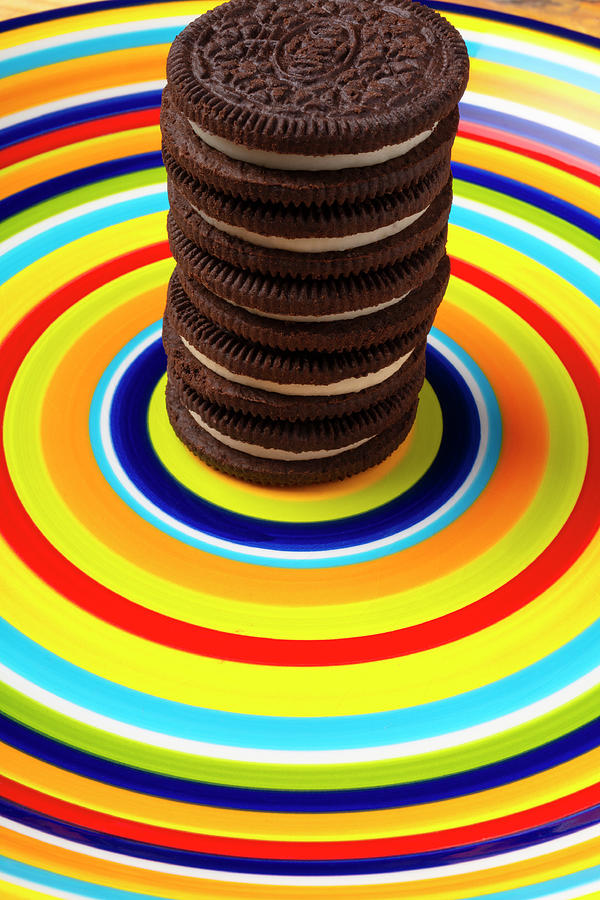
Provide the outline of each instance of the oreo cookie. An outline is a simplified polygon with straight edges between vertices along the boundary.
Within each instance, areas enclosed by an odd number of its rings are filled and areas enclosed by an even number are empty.
[[[211,432],[215,432],[224,440],[230,443],[235,440],[253,447],[251,455],[268,456],[273,451],[278,455],[342,451],[349,446],[373,437],[402,419],[415,402],[416,395],[405,391],[393,395],[373,405],[352,413],[316,419],[302,418],[287,420],[276,415],[260,417],[222,406],[201,396],[192,387],[171,374],[171,380],[177,389],[180,400],[197,422]]]
[[[171,214],[180,229],[187,238],[210,254],[235,266],[272,275],[319,278],[346,276],[387,266],[417,251],[433,240],[446,228],[452,200],[452,182],[451,177],[443,189],[411,224],[402,226],[400,231],[385,238],[376,223],[368,236],[369,242],[353,248],[310,250],[309,244],[303,244],[304,250],[300,253],[296,244],[293,249],[263,246],[249,242],[247,233],[240,237],[210,223],[194,209],[185,195],[170,181],[168,187]],[[310,240],[321,248],[331,246],[316,238]],[[374,235],[379,239],[371,240]]]
[[[418,401],[414,401],[398,420],[377,434],[321,453],[317,450],[281,451],[285,458],[269,458],[259,454],[265,453],[265,447],[243,440],[243,430],[227,444],[223,441],[224,434],[200,418],[194,418],[187,407],[177,382],[169,380],[166,393],[167,412],[174,431],[186,446],[208,464],[222,471],[243,479],[268,485],[301,485],[343,479],[373,466],[385,459],[407,435],[414,421]],[[218,410],[212,423],[219,424],[227,417],[219,418]],[[261,432],[257,422],[253,433],[260,436]]]
[[[168,214],[167,227],[171,251],[181,270],[188,279],[198,282],[218,297],[243,308],[267,315],[304,316],[337,315],[378,305],[405,295],[431,277],[445,250],[447,225],[433,239],[419,250],[387,266],[348,276],[321,278],[316,277],[294,278],[290,276],[277,277],[238,267],[211,255],[188,239],[182,232],[173,216]]]
[[[170,279],[165,316],[191,354],[206,366],[227,379],[275,393],[298,397],[319,395],[331,397],[361,390],[385,380],[400,369],[415,349],[425,339],[429,323],[419,323],[418,327],[381,342],[348,350],[337,349],[331,352],[321,352],[301,350],[281,350],[242,339],[199,313],[187,296],[175,271]]]
[[[166,316],[163,322],[163,343],[168,359],[168,372],[195,389],[198,394],[222,406],[261,417],[275,417],[294,421],[301,418],[316,419],[356,412],[369,407],[395,394],[402,392],[416,396],[422,387],[425,375],[425,340],[419,344],[400,368],[388,378],[361,390],[332,396],[316,395],[295,396],[275,393],[271,391],[232,380],[205,365],[190,353]]]
[[[177,164],[167,151],[162,152],[169,181],[188,201],[194,210],[206,220],[222,230],[230,229],[252,243],[272,242],[275,247],[278,239],[291,249],[309,244],[309,238],[317,238],[326,245],[358,240],[356,235],[365,235],[360,239],[367,243],[372,243],[368,236],[383,229],[406,227],[403,223],[411,222],[427,208],[446,184],[450,176],[450,157],[446,158],[438,167],[403,189],[369,198],[363,201],[326,204],[286,205],[266,198],[258,201],[231,196],[195,179]]]
[[[254,201],[267,201],[286,205],[337,204],[360,201],[403,190],[439,167],[447,164],[458,126],[458,107],[438,123],[428,138],[403,155],[375,165],[318,172],[276,170],[231,158],[198,138],[185,115],[178,110],[167,87],[163,93],[161,109],[161,124],[163,156],[167,165],[178,166],[196,180],[221,193]]]
[[[372,308],[338,316],[324,316],[312,317],[318,321],[306,321],[296,316],[275,318],[259,315],[221,299],[196,281],[188,279],[178,268],[177,276],[187,298],[202,316],[223,328],[251,342],[280,349],[314,351],[331,351],[375,345],[407,333],[417,340],[429,331],[436,311],[447,286],[450,270],[449,258],[444,255],[431,278],[413,291]]]
[[[385,161],[426,140],[433,128],[454,110],[466,86],[469,66],[465,44],[457,31],[433,10],[407,0],[330,0],[326,4],[318,0],[262,1],[232,0],[193,21],[173,42],[166,65],[170,96],[202,140],[227,154],[269,168],[344,168]]]

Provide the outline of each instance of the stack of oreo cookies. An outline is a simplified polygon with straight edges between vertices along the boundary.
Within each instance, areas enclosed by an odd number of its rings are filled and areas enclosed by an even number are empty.
[[[344,478],[380,462],[400,444],[413,424],[425,372],[425,341],[450,276],[445,247],[451,199],[450,153],[458,123],[457,104],[467,83],[468,59],[463,39],[447,21],[426,7],[404,0],[231,0],[191,23],[176,39],[169,54],[161,114],[163,156],[168,176],[170,245],[177,264],[169,285],[163,336],[168,359],[167,409],[173,428],[186,445],[208,463],[243,479],[272,484],[302,484]]]

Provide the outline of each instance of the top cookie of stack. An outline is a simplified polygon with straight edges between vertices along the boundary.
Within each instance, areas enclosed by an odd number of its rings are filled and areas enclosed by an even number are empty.
[[[170,414],[177,431],[195,451],[232,472],[269,481],[317,480],[293,477],[293,466],[280,466],[276,476],[271,454],[265,478],[235,467],[230,454],[242,455],[267,428],[260,420],[274,398],[269,417],[296,423],[287,451],[270,443],[270,449],[285,451],[298,474],[308,458],[292,448],[311,446],[314,420],[327,421],[394,397],[402,386],[398,377],[378,379],[377,374],[409,351],[414,369],[449,275],[444,244],[451,201],[450,152],[458,124],[457,104],[468,78],[468,59],[462,37],[438,14],[408,0],[231,0],[194,21],[176,38],[169,55],[161,121],[170,202],[169,237],[178,265],[170,289],[165,326],[165,345],[170,353],[170,380],[180,388],[171,390]],[[245,425],[227,426],[229,439],[226,463],[202,449],[174,420],[173,408],[183,404],[182,381],[204,400],[256,418]],[[353,390],[325,392],[334,366],[340,383],[354,379]],[[230,365],[213,348],[229,334]],[[248,360],[262,352],[262,380]],[[233,391],[215,383],[215,378],[235,382]],[[414,396],[403,405],[406,414],[416,405]],[[207,363],[210,374],[192,370]],[[201,331],[202,348],[192,343]],[[333,455],[349,458],[338,446]],[[306,352],[305,366],[296,351]],[[295,389],[282,392],[282,382]]]

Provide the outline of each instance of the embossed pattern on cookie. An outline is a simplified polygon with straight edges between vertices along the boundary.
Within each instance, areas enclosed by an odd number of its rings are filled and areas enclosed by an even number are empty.
[[[219,7],[194,22],[176,40],[170,52],[167,71],[169,86],[177,104],[197,127],[206,133],[248,147],[285,153],[332,154],[343,152],[339,141],[352,142],[353,151],[368,151],[401,142],[429,130],[454,108],[466,85],[468,61],[464,44],[453,28],[435,12],[407,1],[380,5],[369,0],[295,0],[293,6],[269,0],[250,5],[242,0],[230,0],[226,7]]]

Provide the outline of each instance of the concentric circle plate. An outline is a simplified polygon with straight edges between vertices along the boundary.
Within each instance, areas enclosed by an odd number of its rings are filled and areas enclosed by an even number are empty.
[[[339,484],[288,491],[239,483],[201,464],[172,435],[164,407],[165,366],[159,324],[172,265],[165,235],[166,188],[159,150],[158,112],[166,52],[177,31],[212,3],[100,3],[9,21],[0,33],[2,266],[0,400],[3,409],[0,677],[0,896],[122,900],[389,898],[456,900],[491,895],[497,900],[600,896],[600,488],[600,226],[600,47],[586,36],[449,4],[439,5],[467,40],[473,68],[454,152],[455,195],[449,238],[453,275],[428,346],[428,375],[415,426],[406,444],[378,467]]]

